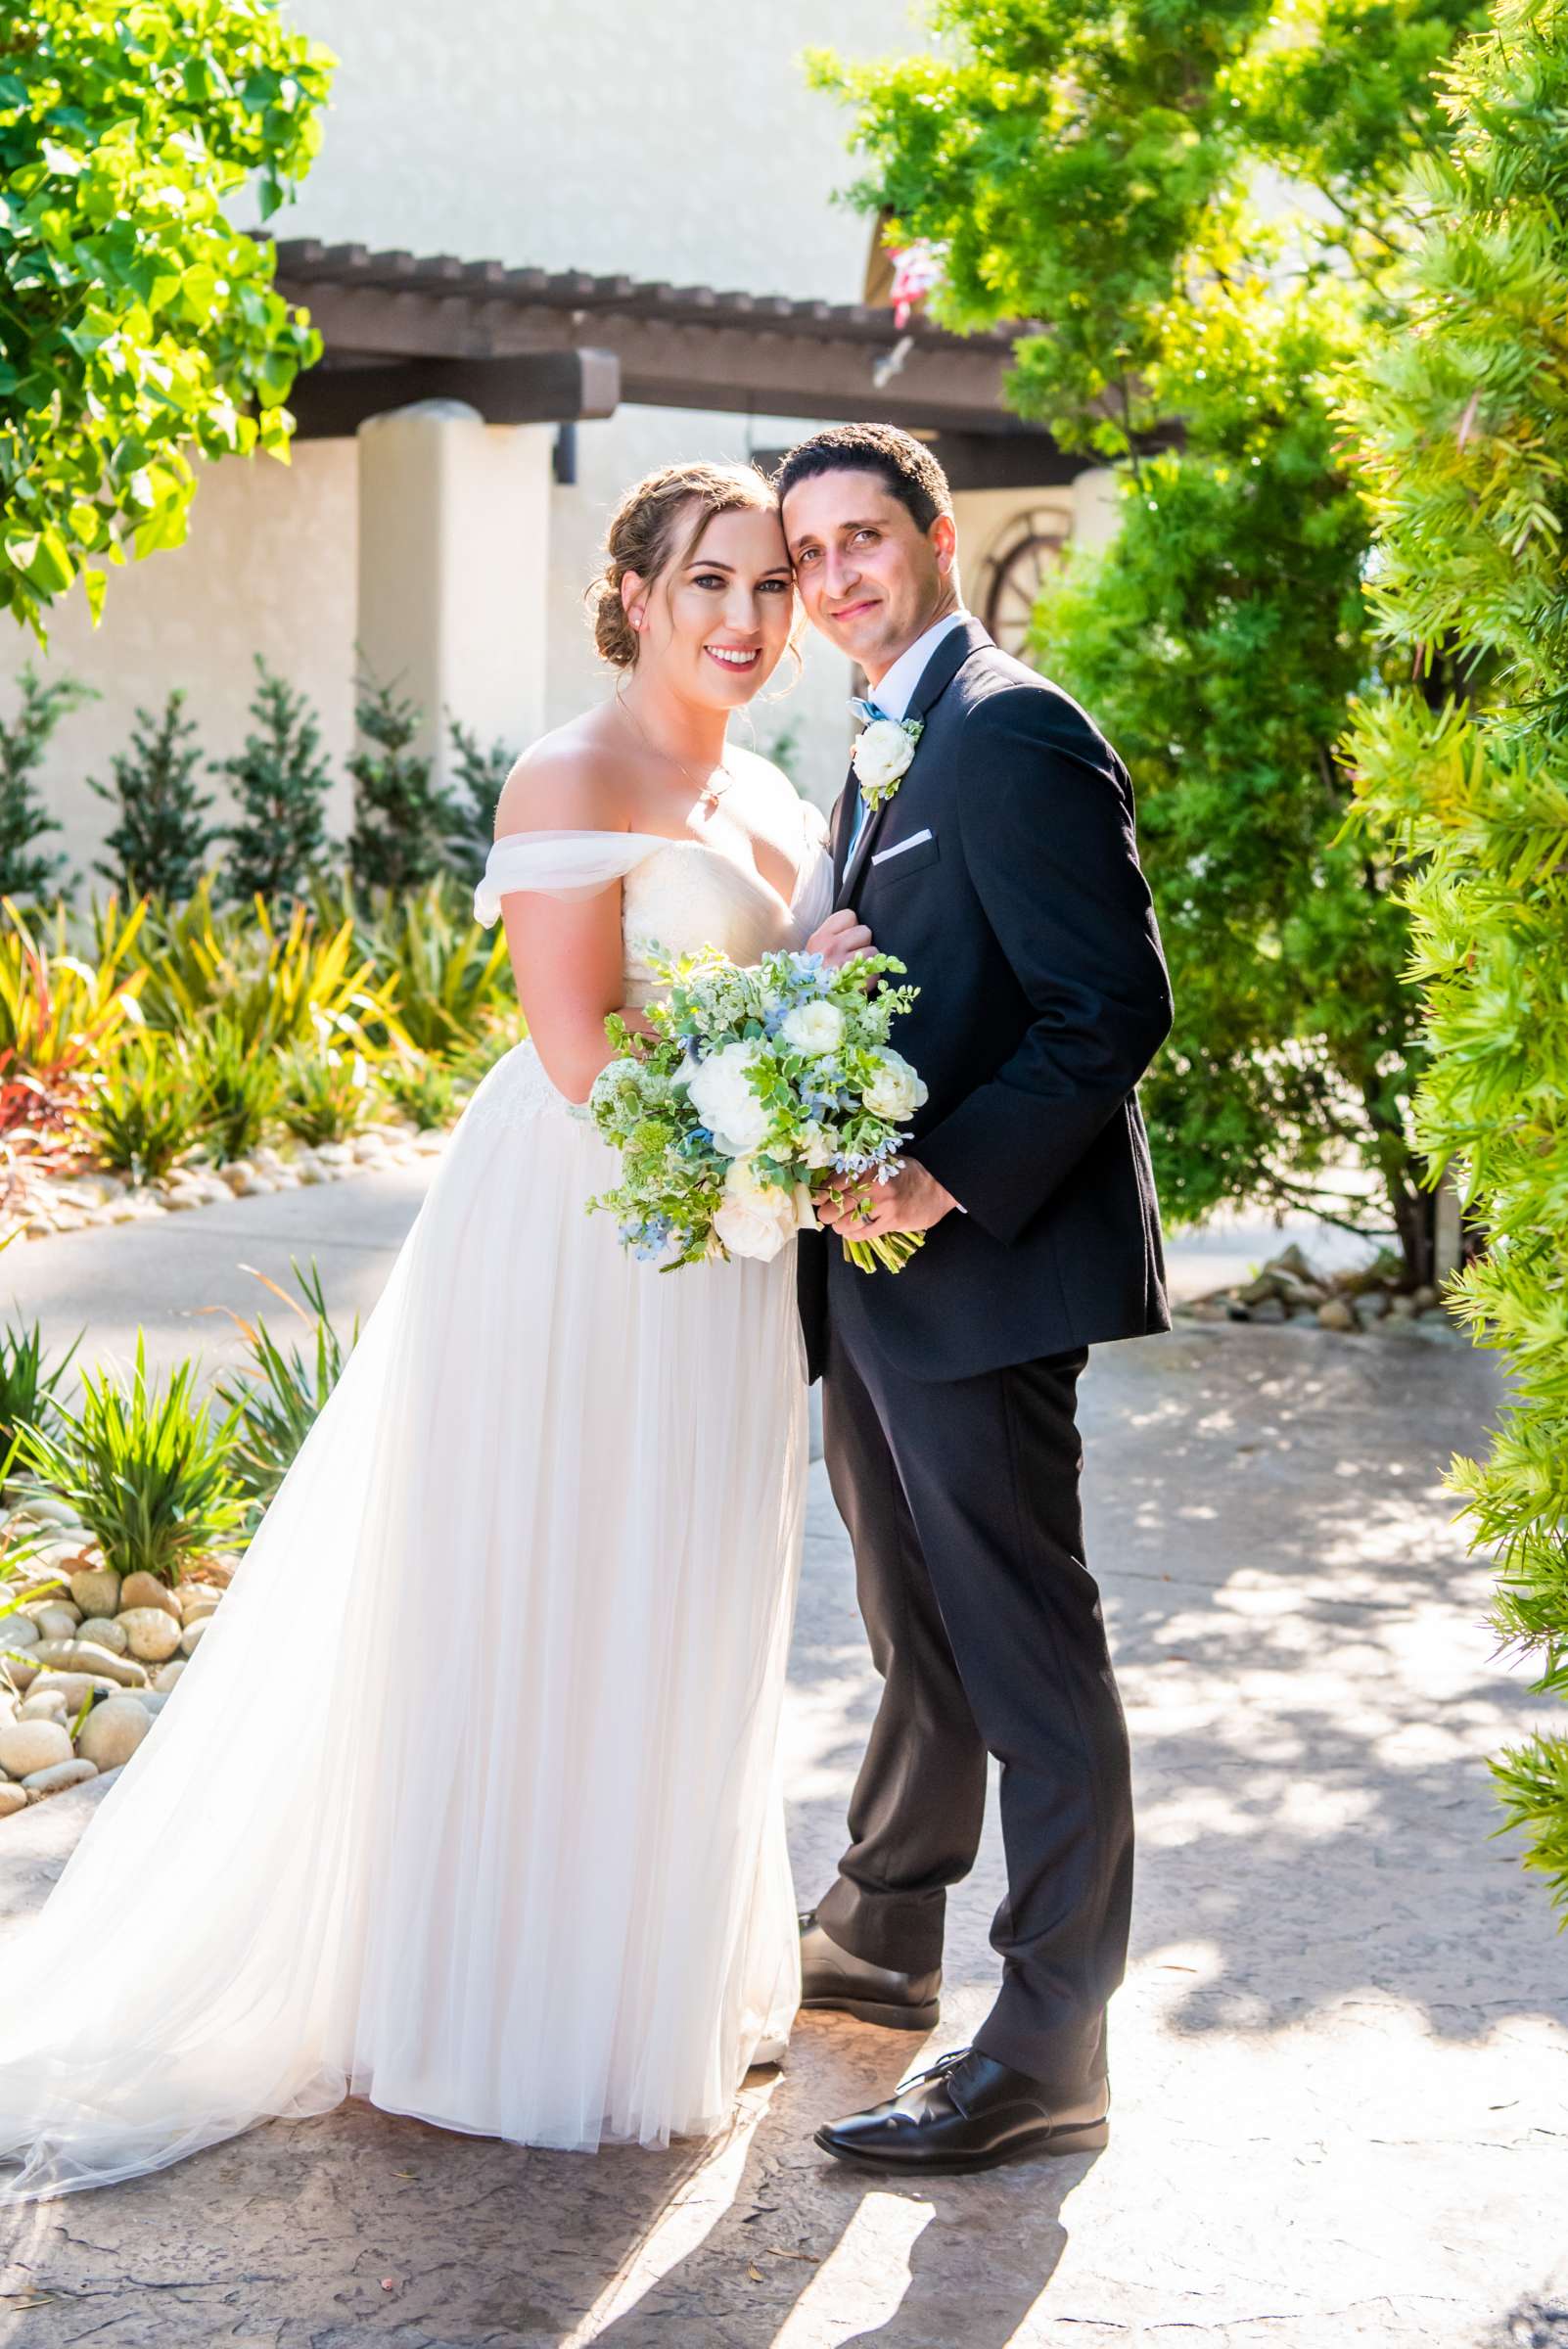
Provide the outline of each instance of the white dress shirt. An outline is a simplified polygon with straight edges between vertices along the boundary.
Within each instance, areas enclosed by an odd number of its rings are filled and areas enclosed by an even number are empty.
[[[874,688],[869,689],[867,696],[888,717],[901,721],[927,665],[940,643],[952,631],[966,623],[970,616],[962,607],[934,623],[900,654]],[[863,798],[859,798],[848,861],[852,861],[870,812]]]
[[[868,696],[887,716],[901,721],[928,662],[941,642],[956,628],[966,623],[971,616],[961,607],[925,630],[896,661]],[[853,859],[870,810],[862,797],[858,803],[849,860]],[[954,1206],[961,1215],[969,1213],[961,1202],[954,1200]]]

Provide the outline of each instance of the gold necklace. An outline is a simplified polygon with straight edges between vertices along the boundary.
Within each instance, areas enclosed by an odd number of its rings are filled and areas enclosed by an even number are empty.
[[[715,770],[711,770],[709,780],[701,779],[681,760],[652,739],[625,701],[618,694],[617,699],[618,706],[645,745],[655,754],[674,765],[698,792],[700,800],[708,800],[716,805],[736,778],[721,756]],[[722,772],[726,778],[725,783],[715,789],[711,777],[714,771]]]

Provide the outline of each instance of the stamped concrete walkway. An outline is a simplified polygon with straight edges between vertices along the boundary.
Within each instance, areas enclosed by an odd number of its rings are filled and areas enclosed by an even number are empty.
[[[1462,1555],[1437,1477],[1451,1451],[1476,1446],[1497,1399],[1490,1365],[1453,1341],[1212,1327],[1096,1354],[1084,1392],[1091,1537],[1135,1743],[1141,1842],[1132,1971],[1114,2010],[1115,2126],[1108,2153],[905,2190],[819,2160],[809,2142],[815,2121],[887,2088],[921,2046],[831,2018],[803,2020],[785,2073],[755,2078],[726,2139],[713,2146],[561,2157],[450,2136],[357,2105],[303,2125],[271,2126],[134,2187],[33,2208],[0,2225],[0,2345],[113,2349],[349,2349],[383,2342],[403,2349],[838,2349],[852,2341],[900,2349],[1342,2349],[1347,2343],[1556,2349],[1568,2342],[1568,1948],[1496,1825],[1483,1758],[1534,1712],[1482,1624],[1487,1574]],[[199,1304],[255,1302],[238,1260],[286,1275],[289,1250],[319,1255],[332,1296],[369,1305],[422,1183],[383,1176],[32,1247],[0,1267],[25,1310],[123,1352],[138,1315],[171,1353],[223,1325],[184,1318]],[[814,1493],[788,1726],[792,1833],[803,1895],[826,1880],[873,1698],[843,1538],[821,1482]],[[1002,1880],[993,1826],[974,1879],[953,1900],[946,2010],[933,2050],[961,2041],[989,2004],[986,1921]],[[0,1912],[14,1924],[39,1900],[92,1806],[88,1788],[0,1827]],[[105,1919],[104,1969],[179,1966],[178,1920],[161,1949],[120,1951]]]

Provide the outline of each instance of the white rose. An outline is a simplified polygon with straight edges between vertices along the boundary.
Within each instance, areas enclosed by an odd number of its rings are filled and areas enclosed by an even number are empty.
[[[845,1023],[842,1011],[833,1002],[820,999],[798,1004],[782,1019],[780,1032],[787,1042],[798,1051],[814,1057],[829,1054],[837,1049],[843,1038]]]
[[[729,1044],[704,1058],[689,1082],[689,1096],[720,1154],[736,1158],[753,1149],[762,1140],[768,1125],[768,1115],[749,1082],[749,1073],[760,1057],[760,1047],[755,1041]]]
[[[714,1218],[714,1231],[732,1255],[770,1262],[799,1227],[801,1217],[798,1197],[782,1187],[759,1181],[748,1159],[737,1159],[726,1172],[723,1202]]]
[[[821,1124],[811,1123],[801,1128],[799,1136],[801,1155],[806,1165],[814,1170],[822,1170],[832,1166],[836,1152],[835,1139]]]
[[[911,1116],[928,1099],[928,1088],[910,1064],[895,1051],[886,1048],[876,1055],[877,1073],[862,1095],[865,1108],[875,1116],[899,1123]]]
[[[869,723],[860,734],[853,747],[852,762],[863,792],[882,793],[902,776],[912,761],[916,743],[902,725],[892,719],[880,718]]]

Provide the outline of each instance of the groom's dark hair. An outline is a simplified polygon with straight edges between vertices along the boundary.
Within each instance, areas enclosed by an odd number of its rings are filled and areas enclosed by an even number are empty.
[[[889,424],[857,421],[829,427],[810,436],[786,453],[772,484],[781,504],[790,489],[806,480],[836,471],[869,472],[879,477],[890,492],[904,505],[921,530],[926,531],[939,514],[952,514],[951,494],[945,474],[929,449],[911,436]]]

